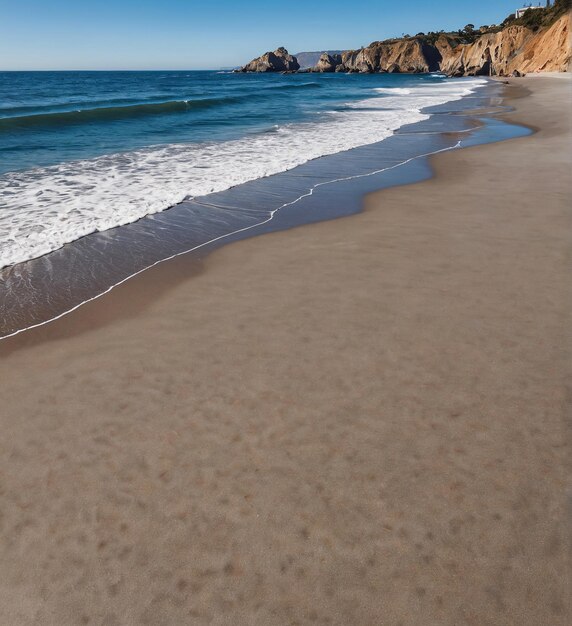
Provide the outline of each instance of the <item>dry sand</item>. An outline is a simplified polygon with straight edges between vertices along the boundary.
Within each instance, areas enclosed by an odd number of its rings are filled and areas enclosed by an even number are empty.
[[[537,76],[513,82],[508,94],[530,89],[532,94],[515,100],[515,119],[541,129],[531,137],[437,156],[434,180],[374,194],[361,215],[240,242],[219,250],[207,259],[205,272],[183,281],[189,263],[183,259],[158,267],[60,321],[0,344],[1,413],[0,500],[0,623],[4,625],[265,625],[309,624],[358,625],[557,625],[569,623],[570,510],[565,507],[570,474],[570,405],[565,392],[570,373],[571,128],[569,80]]]

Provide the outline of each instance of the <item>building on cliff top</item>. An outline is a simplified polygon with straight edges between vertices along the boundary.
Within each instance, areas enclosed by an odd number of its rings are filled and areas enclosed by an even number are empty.
[[[531,4],[526,5],[519,9],[518,8],[515,12],[515,16],[517,20],[518,19],[522,17],[529,9],[532,10],[546,8],[539,3],[538,2],[538,6],[534,6]],[[550,7],[551,3],[550,4],[550,0],[546,0],[546,7]]]

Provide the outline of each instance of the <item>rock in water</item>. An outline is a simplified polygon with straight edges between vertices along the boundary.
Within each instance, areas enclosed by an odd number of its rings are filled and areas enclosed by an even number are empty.
[[[283,46],[272,52],[268,52],[257,58],[241,68],[238,72],[290,72],[297,71],[300,67],[295,56],[290,55]]]
[[[333,72],[337,71],[337,68],[342,65],[342,60],[341,55],[337,54],[335,55],[331,55],[327,53],[323,53],[320,57],[313,71],[325,73],[328,72]]]

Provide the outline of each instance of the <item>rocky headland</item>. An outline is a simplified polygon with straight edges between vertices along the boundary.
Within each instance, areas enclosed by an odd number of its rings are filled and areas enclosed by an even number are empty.
[[[285,47],[265,54],[237,70],[243,72],[321,72],[372,73],[386,72],[405,73],[421,73],[439,71],[451,76],[473,76],[477,75],[516,76],[531,72],[555,71],[560,72],[569,71],[572,57],[571,48],[571,10],[572,0],[557,0],[551,7],[527,11],[519,20],[510,15],[501,25],[483,26],[477,29],[470,24],[461,30],[447,33],[443,31],[375,42],[364,48],[345,51],[339,54],[323,53],[313,68],[301,70],[296,57],[289,54]]]

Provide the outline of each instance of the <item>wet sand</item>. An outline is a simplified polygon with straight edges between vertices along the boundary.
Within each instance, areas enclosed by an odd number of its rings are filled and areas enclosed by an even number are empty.
[[[0,624],[127,624],[206,624],[561,625],[570,619],[570,406],[566,391],[570,373],[571,126],[570,105],[572,82],[568,78],[532,77],[513,81],[507,91],[516,109],[509,117],[539,130],[530,137],[440,155],[431,160],[437,176],[420,184],[386,190],[368,197],[363,214],[234,243],[213,253],[191,280],[183,280],[189,264],[183,257],[152,270],[57,322],[0,343],[2,453],[0,457]]]

